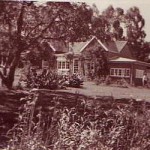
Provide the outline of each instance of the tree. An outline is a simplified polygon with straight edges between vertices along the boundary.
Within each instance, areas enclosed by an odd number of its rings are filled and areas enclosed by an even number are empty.
[[[110,25],[109,21],[108,21],[106,16],[108,15],[107,12],[103,12],[100,16],[99,10],[98,12],[98,9],[94,3],[92,7],[93,14],[91,22],[90,31],[91,31],[91,35],[94,35],[95,36],[102,41],[106,41],[110,40]]]
[[[108,63],[106,55],[104,51],[105,50],[100,49],[102,48],[100,46],[99,48],[93,51],[93,57],[94,55],[93,60],[95,63],[95,73],[98,78],[103,77],[105,77],[106,79],[106,77],[109,73]]]
[[[119,20],[115,20],[113,23],[113,30],[114,28],[113,33],[113,37],[117,40],[121,40],[123,35],[123,29],[120,25],[120,21]]]
[[[68,41],[76,41],[83,38],[87,37],[88,33],[89,24],[90,18],[92,14],[90,8],[84,3],[76,4],[67,2],[63,3],[58,3],[48,2],[44,5],[37,5],[33,2],[21,1],[22,2],[3,1],[0,7],[4,10],[0,12],[0,23],[1,29],[0,48],[1,52],[4,52],[7,58],[4,67],[4,72],[0,70],[0,76],[3,82],[9,89],[12,88],[15,72],[16,69],[20,60],[21,54],[27,50],[31,50],[39,46],[43,39],[49,41],[47,40],[54,39]]]
[[[122,8],[116,8],[115,10],[113,6],[109,6],[102,14],[108,22],[109,25],[111,29],[108,31],[110,31],[111,39],[120,40],[127,40],[129,45],[132,50],[133,56],[137,59],[143,61],[145,61],[147,58],[148,54],[150,51],[148,44],[145,41],[146,34],[143,29],[144,25],[145,25],[145,21],[141,14],[140,15],[140,11],[138,7],[131,7],[125,14],[124,11]],[[126,37],[123,36],[123,33],[126,32]],[[124,27],[121,26],[121,24],[124,24]]]
[[[145,40],[146,34],[143,29],[144,25],[145,25],[145,21],[141,14],[140,15],[140,11],[139,8],[135,7],[133,7],[129,9],[125,15],[126,19],[127,29],[127,38],[131,48],[133,49],[133,53],[136,58],[143,61],[144,59],[144,57],[142,56],[146,55],[142,53],[144,53],[143,49],[145,49],[146,44],[144,38]]]
[[[82,53],[81,58],[84,59],[84,64],[85,62],[87,66],[90,62],[90,66],[89,69],[91,70],[88,70],[90,74],[91,75],[98,78],[99,80],[102,76],[103,77],[105,78],[109,73],[108,62],[106,54],[107,56],[107,52],[104,51],[100,46],[96,45],[93,43],[90,47],[86,49],[86,52]],[[92,64],[92,69],[91,67]]]
[[[92,20],[91,27],[91,34],[96,36],[96,37],[102,41],[109,41],[111,39],[110,30],[110,25],[108,21],[105,17],[101,16],[95,17],[94,15]]]
[[[113,9],[115,8],[111,5],[103,11],[102,14],[107,21],[109,25],[109,31],[110,39],[113,40],[111,39],[118,40],[122,40],[123,38],[123,29],[120,24],[124,21],[124,11],[123,9],[118,7],[119,8]]]

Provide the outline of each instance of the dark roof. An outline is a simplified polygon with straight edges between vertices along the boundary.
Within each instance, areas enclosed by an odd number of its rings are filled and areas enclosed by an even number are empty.
[[[72,42],[74,43],[69,43],[69,49],[73,51],[75,54],[80,54],[81,50],[88,42]]]
[[[123,49],[127,43],[127,41],[108,41],[110,42],[105,42],[104,44],[108,49],[108,51],[116,53],[120,53]]]
[[[91,39],[85,42],[77,42],[69,43],[69,49],[71,50],[76,54],[80,54],[93,40],[97,40],[98,43],[107,51],[108,51],[107,47],[99,40],[98,40],[94,35]]]
[[[69,48],[67,43],[63,42],[65,41],[62,41],[58,40],[60,41],[56,40],[50,40],[52,41],[48,42],[49,46],[57,53],[64,53],[68,52],[68,48]]]
[[[89,40],[85,42],[79,42],[69,43],[69,49],[72,49],[74,53],[75,53],[79,54],[85,47],[86,49],[86,45],[87,47],[89,43],[90,44],[94,39],[97,40],[98,43],[107,51],[116,53],[120,53],[123,49],[127,43],[127,41],[110,41],[103,43],[98,39],[95,37],[94,37]]]
[[[115,42],[118,52],[121,52],[127,43],[127,41],[115,41]]]
[[[55,40],[48,42],[50,47],[57,53],[65,53],[71,50],[76,54],[80,54],[82,50],[86,48],[93,40],[97,40],[98,43],[107,51],[115,53],[120,53],[123,49],[127,43],[127,41],[110,41],[103,43],[98,39],[96,37],[92,37],[91,39],[85,42],[80,42],[66,43],[62,41],[57,41]]]

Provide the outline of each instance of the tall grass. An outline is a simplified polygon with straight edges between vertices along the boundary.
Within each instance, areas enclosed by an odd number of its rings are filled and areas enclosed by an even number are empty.
[[[46,112],[43,111],[43,107],[37,105],[37,101],[39,101],[39,97],[38,92],[33,92],[29,96],[22,100],[26,101],[26,104],[20,108],[20,113],[18,118],[18,122],[13,128],[9,130],[7,134],[10,139],[8,143],[7,150],[146,150],[150,149],[150,111],[147,105],[143,102],[139,107],[135,107],[133,101],[126,105],[118,104],[114,101],[110,102],[108,108],[108,103],[104,104],[101,103],[93,105],[88,103],[90,102],[85,99],[78,101],[78,104],[70,108],[64,107],[60,104],[58,96],[52,99],[53,105],[48,107]]]

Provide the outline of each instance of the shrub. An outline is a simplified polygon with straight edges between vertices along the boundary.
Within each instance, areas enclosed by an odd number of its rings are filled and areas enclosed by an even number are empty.
[[[69,79],[69,85],[70,87],[74,87],[79,88],[82,84],[83,86],[83,80],[81,79],[82,78],[77,75],[76,74],[72,75]]]
[[[55,89],[62,88],[67,85],[66,80],[63,76],[57,75],[57,73],[53,72],[48,72],[48,71],[44,69],[41,73],[37,73],[37,71],[35,70],[33,70],[28,73],[26,82],[27,88],[38,88],[42,89],[40,88],[49,89]]]
[[[129,83],[123,78],[117,80],[117,85],[120,87],[124,87],[125,88],[129,87]]]
[[[26,83],[27,88],[36,88],[53,89],[64,88],[68,86],[73,87],[79,87],[83,84],[83,80],[77,75],[75,74],[69,77],[70,76],[64,75],[58,75],[57,73],[53,72],[48,72],[47,70],[43,70],[41,73],[37,73],[37,71],[35,70],[31,70],[28,74],[27,76]],[[20,87],[19,85],[18,88]]]

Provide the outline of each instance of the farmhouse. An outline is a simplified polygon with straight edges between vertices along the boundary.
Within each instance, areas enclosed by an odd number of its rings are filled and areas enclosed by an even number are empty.
[[[77,42],[65,44],[61,44],[61,42],[52,42],[49,44],[51,48],[55,53],[57,66],[57,70],[59,74],[69,74],[78,73],[82,75],[85,79],[88,79],[92,69],[93,69],[95,64],[92,61],[89,55],[89,52],[94,49],[99,48],[104,51],[108,61],[109,67],[110,77],[114,80],[124,78],[128,83],[136,85],[141,85],[142,83],[142,78],[144,73],[147,72],[148,76],[150,71],[149,72],[150,64],[144,62],[138,61],[137,60],[133,58],[131,49],[129,47],[127,43],[127,41],[112,41],[103,43],[98,39],[96,37],[92,37],[89,41],[83,42]]]

